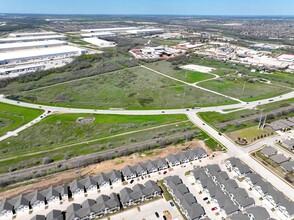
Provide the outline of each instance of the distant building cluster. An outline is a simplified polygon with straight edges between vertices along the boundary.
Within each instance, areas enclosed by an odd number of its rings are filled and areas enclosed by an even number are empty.
[[[18,75],[50,68],[64,65],[71,60],[65,60],[75,56],[87,53],[87,51],[74,46],[68,45],[67,41],[63,41],[68,37],[58,34],[54,32],[37,32],[35,33],[13,33],[7,38],[0,38],[0,77],[13,77]],[[58,62],[54,61],[58,60]]]

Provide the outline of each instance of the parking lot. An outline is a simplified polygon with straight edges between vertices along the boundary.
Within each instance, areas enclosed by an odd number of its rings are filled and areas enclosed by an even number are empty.
[[[171,218],[165,218],[168,220],[184,220],[177,208],[174,206],[172,207],[169,202],[168,202],[163,198],[156,200],[143,205],[140,205],[131,209],[114,215],[109,217],[110,218],[104,218],[104,220],[127,220],[131,219],[144,220],[160,220],[164,219],[163,214],[164,216],[164,211],[169,211]],[[159,216],[158,218],[155,213],[156,212],[157,212]]]

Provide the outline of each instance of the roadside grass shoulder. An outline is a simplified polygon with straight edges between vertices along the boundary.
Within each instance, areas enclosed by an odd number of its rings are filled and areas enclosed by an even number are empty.
[[[0,103],[0,120],[2,120],[2,124],[0,121],[0,136],[6,133],[6,132],[14,130],[22,125],[23,125],[31,121],[39,116],[43,113],[43,110],[40,110],[27,108],[11,105],[3,103]]]

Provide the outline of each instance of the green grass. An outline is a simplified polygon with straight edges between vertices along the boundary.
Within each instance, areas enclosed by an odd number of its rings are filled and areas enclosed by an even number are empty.
[[[28,108],[20,107],[12,105],[1,103],[0,104],[0,136],[6,133],[6,132],[14,130],[19,127],[31,121],[41,115],[43,111],[41,110],[32,109]]]
[[[47,156],[51,158],[55,161],[63,160],[66,156],[70,158],[79,155],[84,155],[91,154],[121,146],[130,145],[151,140],[155,138],[165,137],[177,134],[181,134],[185,131],[198,129],[187,119],[186,115],[178,115],[170,116],[166,115],[154,116],[130,116],[108,115],[67,114],[66,114],[64,115],[53,115],[46,118],[41,122],[29,128],[22,132],[16,137],[12,137],[1,142],[0,147],[1,154],[0,157],[0,173],[6,173],[10,167],[17,169],[26,168],[42,164],[42,158]],[[84,125],[80,125],[75,122],[78,117],[95,117],[94,124]]]
[[[183,108],[197,106],[207,106],[225,104],[232,104],[234,101],[181,83],[157,74],[141,67],[135,67],[127,70],[123,70],[104,74],[87,79],[76,80],[76,81],[54,86],[36,91],[30,91],[20,94],[20,99],[26,101],[51,105],[76,107],[85,108],[95,108],[106,109],[113,108],[136,109],[146,109]]]
[[[256,115],[256,117],[259,117],[261,113],[266,114],[264,113],[269,113],[274,110],[278,110],[281,108],[290,106],[294,101],[294,98],[290,99],[281,101],[258,106],[256,109],[248,110],[242,110],[229,113],[225,114],[223,114],[216,112],[201,112],[197,114],[205,121],[214,127],[218,130],[219,130],[218,125],[222,123],[233,121],[233,120],[246,118],[252,115]],[[229,124],[226,128],[225,132],[230,132],[241,129],[250,127],[258,124],[259,123],[252,120],[249,120],[244,122],[241,125]],[[278,118],[283,118],[287,116],[280,116],[267,122],[280,119]],[[289,113],[286,115],[289,117],[293,115],[293,113]]]
[[[193,83],[209,79],[213,78],[215,76],[206,73],[190,71],[181,69],[182,70],[175,70],[171,64],[171,63],[166,61],[163,61],[159,62],[147,64],[145,65],[155,70],[163,73],[176,78],[184,81],[189,83]]]
[[[264,99],[273,97],[278,96],[291,91],[290,89],[280,87],[259,82],[255,82],[251,83],[245,80],[240,78],[236,78],[233,80],[227,78],[223,78],[221,79],[208,81],[208,82],[199,83],[199,86],[218,92],[227,95],[240,99],[247,102],[252,101]]]
[[[267,127],[266,127],[262,130],[257,128],[257,126],[252,127],[246,128],[236,131],[234,131],[228,134],[228,138],[229,136],[233,141],[237,141],[239,139],[237,138],[245,139],[247,140],[249,144],[253,142],[258,139],[262,136],[268,136],[274,133],[274,132],[271,128]]]

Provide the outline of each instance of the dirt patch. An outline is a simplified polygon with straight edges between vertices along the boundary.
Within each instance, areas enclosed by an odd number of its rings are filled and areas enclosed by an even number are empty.
[[[52,175],[42,178],[31,180],[31,183],[28,184],[24,183],[21,185],[16,186],[16,188],[10,189],[6,191],[0,193],[0,200],[3,200],[5,198],[11,198],[21,194],[31,192],[35,190],[40,190],[45,189],[51,186],[66,184],[70,183],[72,180],[89,175],[95,175],[104,172],[106,173],[114,169],[120,170],[127,165],[134,165],[139,162],[144,162],[148,160],[152,160],[161,157],[163,158],[168,156],[169,154],[173,154],[188,149],[193,149],[197,147],[202,147],[206,150],[208,154],[211,154],[211,150],[207,147],[205,145],[203,141],[191,141],[184,144],[173,146],[165,147],[167,148],[149,150],[143,153],[135,153],[129,156],[124,157],[120,157],[112,160],[106,161],[96,164],[90,165],[84,168],[71,170]]]

